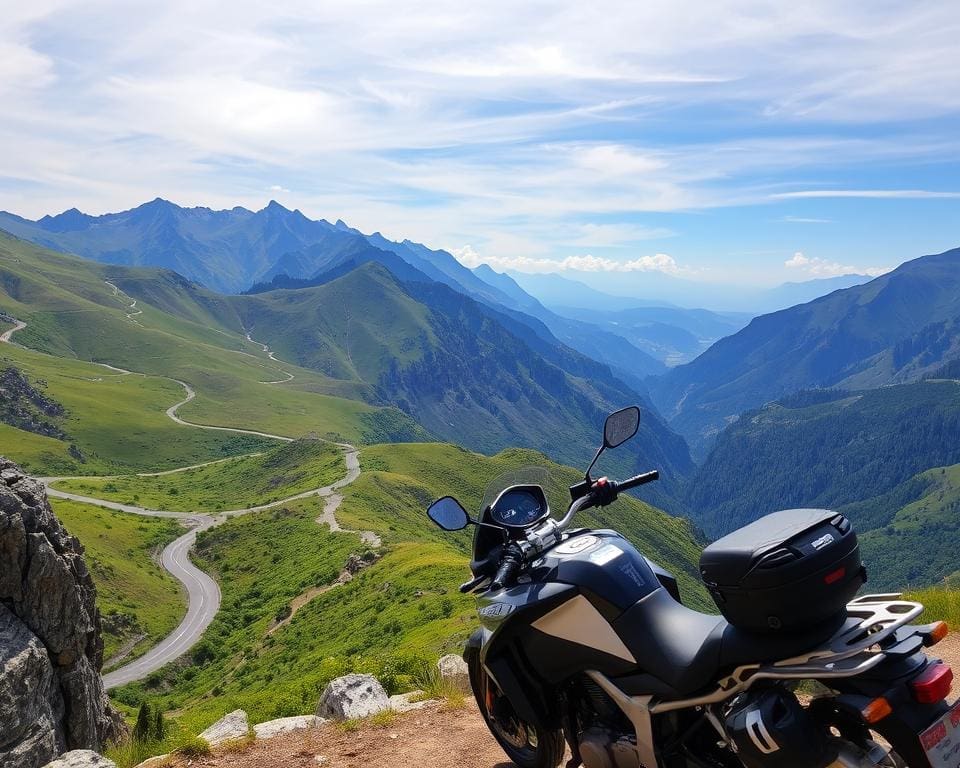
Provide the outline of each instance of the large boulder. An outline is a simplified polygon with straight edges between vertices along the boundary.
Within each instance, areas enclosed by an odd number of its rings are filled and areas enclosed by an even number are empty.
[[[249,735],[250,728],[247,713],[241,708],[226,715],[199,734],[199,737],[212,746],[226,741],[245,738]]]
[[[0,764],[7,768],[39,768],[67,750],[101,750],[108,741],[121,737],[126,729],[120,716],[109,704],[100,675],[103,649],[95,588],[78,540],[68,534],[50,508],[43,486],[25,475],[15,464],[0,456],[0,662]]]
[[[116,764],[113,761],[106,758],[93,751],[92,750],[73,750],[64,754],[57,759],[46,764],[43,768],[116,768]]]
[[[377,679],[370,675],[352,674],[330,681],[322,695],[317,710],[318,716],[336,719],[351,719],[367,717],[392,708],[390,700],[383,687]]]

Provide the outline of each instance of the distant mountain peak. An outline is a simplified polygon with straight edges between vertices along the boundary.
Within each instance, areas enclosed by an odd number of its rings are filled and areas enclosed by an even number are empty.
[[[38,224],[45,229],[52,232],[65,232],[85,229],[96,218],[83,213],[76,208],[73,207],[55,216],[47,215],[38,220]]]
[[[271,199],[265,208],[261,209],[264,211],[271,212],[277,212],[294,213],[288,209],[284,206],[275,200]]]

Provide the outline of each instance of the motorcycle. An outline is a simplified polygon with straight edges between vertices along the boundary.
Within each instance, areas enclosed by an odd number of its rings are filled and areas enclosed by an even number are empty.
[[[586,768],[873,768],[958,768],[960,764],[960,702],[947,706],[953,674],[949,666],[925,653],[948,633],[946,623],[914,624],[924,607],[893,593],[855,597],[866,579],[851,521],[829,510],[791,510],[773,513],[707,546],[700,559],[700,575],[722,615],[703,614],[682,604],[676,579],[615,531],[570,528],[578,513],[613,503],[619,495],[659,478],[656,470],[619,482],[590,474],[601,455],[637,434],[640,410],[631,406],[607,416],[602,443],[581,481],[569,487],[572,503],[559,521],[551,517],[542,469],[521,471],[493,484],[476,520],[451,495],[433,502],[427,515],[448,532],[475,526],[471,579],[459,589],[477,593],[480,628],[468,639],[464,655],[477,705],[495,739],[519,768],[555,768],[569,747],[568,768],[582,764]]]

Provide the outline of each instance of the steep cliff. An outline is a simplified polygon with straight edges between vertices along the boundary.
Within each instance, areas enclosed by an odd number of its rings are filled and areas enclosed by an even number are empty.
[[[95,588],[85,563],[81,543],[68,534],[52,511],[41,484],[25,476],[15,464],[0,456],[0,763],[7,768],[37,768],[67,750],[85,748],[99,750],[104,743],[121,735],[124,726],[118,713],[111,707],[105,693],[99,671],[102,664],[102,643]]]

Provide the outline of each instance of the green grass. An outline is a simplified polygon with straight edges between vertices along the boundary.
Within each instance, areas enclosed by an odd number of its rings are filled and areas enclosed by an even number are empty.
[[[315,440],[299,440],[292,443],[281,444],[259,455],[234,458],[223,462],[162,476],[132,476],[61,481],[53,487],[81,495],[138,505],[146,508],[190,512],[215,512],[265,504],[312,489],[331,484],[342,477],[346,471],[342,450],[331,444]]]
[[[957,570],[960,541],[960,465],[930,469],[908,480],[904,487],[912,500],[886,509],[889,523],[860,534],[864,557],[876,583],[886,589],[900,589],[936,584]],[[894,497],[895,493],[877,499],[880,503]],[[857,506],[870,507],[869,501]]]
[[[109,660],[126,641],[137,635],[144,634],[144,639],[137,643],[127,660],[142,654],[177,626],[187,608],[180,584],[160,567],[155,559],[161,549],[185,530],[174,521],[139,516],[70,501],[54,499],[52,503],[55,512],[70,533],[78,538],[84,547],[87,565],[97,586],[97,602],[105,622],[104,641],[104,661]]]
[[[924,605],[926,610],[919,620],[929,622],[943,620],[947,622],[952,631],[960,631],[960,592],[956,585],[941,584],[941,585],[911,592],[906,595],[908,599],[916,600]]]
[[[454,492],[474,509],[487,482],[502,471],[545,460],[538,453],[514,450],[490,458],[440,443],[372,446],[361,452],[362,477],[344,489],[345,501],[336,515],[344,527],[375,530],[385,541],[384,556],[348,583],[312,598],[278,632],[267,634],[276,617],[285,615],[291,600],[311,588],[328,584],[336,577],[348,554],[364,549],[354,534],[332,534],[314,521],[320,511],[319,499],[308,499],[290,504],[288,510],[258,513],[233,520],[200,536],[197,552],[200,563],[216,575],[223,595],[223,608],[194,654],[194,664],[185,668],[169,667],[142,683],[118,690],[119,700],[135,706],[144,696],[176,714],[184,730],[195,734],[228,711],[243,707],[255,721],[313,711],[326,682],[349,671],[375,672],[392,692],[412,689],[424,667],[444,653],[458,651],[477,624],[473,597],[461,595],[456,587],[467,576],[469,534],[447,535],[429,524],[423,508],[436,496]],[[687,524],[628,497],[597,515],[583,515],[582,524],[620,528],[652,557],[676,571],[688,603],[705,609],[712,604],[694,574],[699,548]],[[559,507],[561,487],[578,476],[573,469],[550,465],[559,477],[552,491]]]
[[[261,348],[244,339],[240,319],[229,300],[162,270],[120,267],[92,262],[43,249],[0,233],[0,309],[29,323],[15,338],[19,344],[49,354],[52,367],[73,359],[102,362],[136,372],[188,381],[199,395],[179,413],[187,421],[263,431],[295,437],[311,434],[365,443],[397,439],[423,439],[427,433],[397,409],[370,405],[361,400],[375,397],[372,389],[356,381],[337,380],[321,373],[267,359]],[[151,379],[147,387],[162,388],[170,395],[159,402],[161,410],[182,399],[182,389],[174,382]],[[104,369],[86,366],[76,375],[89,379],[104,375]],[[101,425],[114,438],[122,436],[113,418]],[[261,383],[286,378],[280,371],[288,371],[296,377],[285,385]],[[27,353],[12,346],[1,351],[18,360]],[[129,304],[135,299],[142,314],[128,319]],[[78,413],[86,423],[97,424],[96,413]],[[99,405],[113,404],[113,398],[105,394],[98,399]],[[106,279],[120,287],[126,294],[116,296]],[[62,389],[51,384],[50,395],[63,395]],[[125,421],[131,427],[140,423],[135,416]],[[151,438],[144,442],[160,444],[165,441]]]
[[[166,416],[165,409],[184,398],[184,389],[169,379],[137,375],[125,375],[85,362],[58,358],[14,346],[3,345],[0,349],[0,368],[13,364],[33,382],[46,382],[45,393],[64,406],[68,414],[60,422],[86,461],[68,461],[47,442],[42,450],[34,438],[5,441],[0,449],[13,460],[28,463],[31,471],[40,474],[105,474],[129,471],[162,470],[259,450],[276,445],[276,441],[245,435],[197,429],[176,424]]]
[[[27,472],[33,474],[66,474],[82,471],[82,465],[69,454],[69,444],[63,441],[19,429],[0,422],[0,455],[6,456],[15,461]]]

